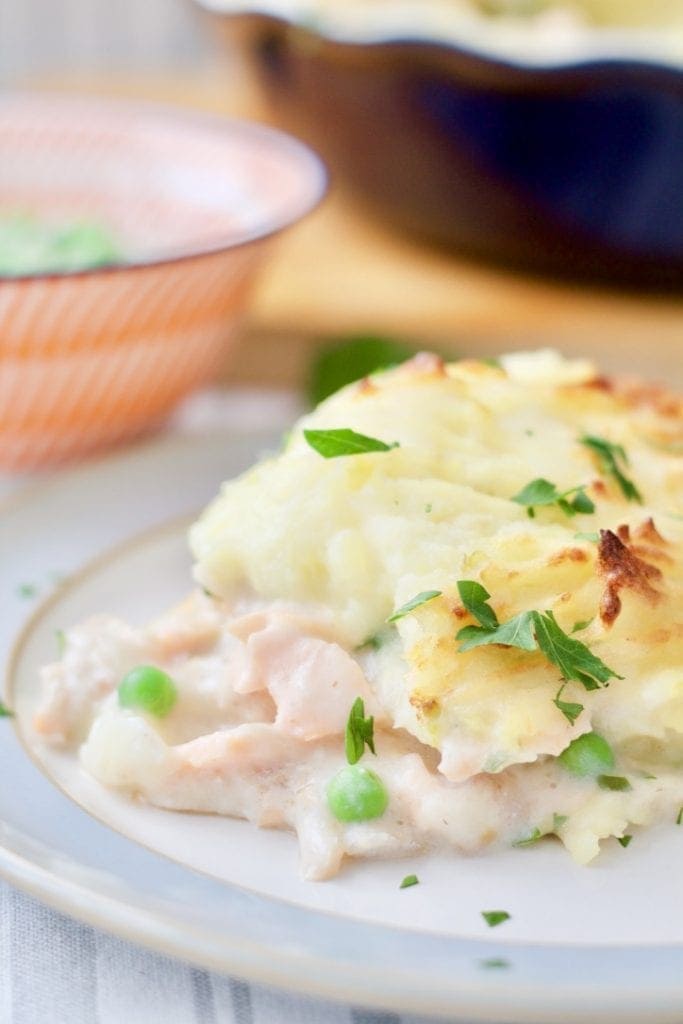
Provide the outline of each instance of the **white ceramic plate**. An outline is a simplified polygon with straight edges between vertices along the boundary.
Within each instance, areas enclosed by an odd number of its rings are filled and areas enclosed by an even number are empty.
[[[76,770],[73,761],[37,750],[29,757],[21,733],[35,695],[37,668],[55,656],[55,630],[96,611],[109,611],[140,622],[180,598],[190,585],[184,519],[208,501],[221,479],[243,470],[271,439],[252,435],[160,442],[63,476],[8,505],[2,510],[0,559],[4,597],[0,639],[6,650],[21,632],[9,664],[10,696],[16,701],[18,730],[0,721],[0,778],[13,781],[0,787],[0,873],[62,910],[133,940],[219,970],[328,997],[460,1019],[515,1022],[626,1021],[680,1022],[683,1012],[683,876],[677,868],[683,849],[683,829],[668,827],[637,835],[626,851],[614,841],[595,867],[577,869],[557,843],[470,859],[438,857],[351,865],[329,883],[304,883],[298,877],[296,843],[289,834],[257,830],[244,822],[146,809],[101,790]],[[480,911],[506,908],[513,918],[495,931],[486,929]],[[51,592],[21,630],[32,588]],[[399,891],[400,878],[416,870],[420,886]],[[492,959],[504,959],[506,967],[485,966]],[[68,575],[55,590],[55,573]]]

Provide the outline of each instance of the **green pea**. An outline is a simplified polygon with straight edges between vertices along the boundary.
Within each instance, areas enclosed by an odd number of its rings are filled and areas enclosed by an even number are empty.
[[[577,737],[559,756],[558,760],[566,770],[578,776],[597,776],[607,772],[615,766],[615,760],[613,751],[605,739],[597,733],[590,732]]]
[[[157,717],[165,717],[172,709],[177,699],[177,689],[172,679],[162,670],[154,666],[141,665],[134,668],[124,676],[118,688],[118,695],[119,703],[122,707],[133,708],[139,708]]]
[[[358,822],[380,817],[384,812],[388,804],[388,793],[381,779],[372,770],[356,765],[342,768],[327,785],[327,800],[330,811],[337,820],[344,822]]]

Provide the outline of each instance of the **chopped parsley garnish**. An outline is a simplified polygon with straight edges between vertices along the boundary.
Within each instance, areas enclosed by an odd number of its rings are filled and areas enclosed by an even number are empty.
[[[416,874],[411,874],[404,877],[399,887],[401,889],[412,887],[419,884],[419,880]]]
[[[503,958],[488,958],[479,961],[480,967],[484,969],[508,969],[511,965],[510,961]]]
[[[513,847],[525,847],[533,845],[546,834],[542,832],[539,828],[534,828],[529,834],[511,843]]]
[[[393,612],[391,616],[386,621],[390,623],[397,621],[417,608],[426,603],[441,595],[442,591],[433,590],[418,593],[415,597]]]
[[[621,837],[617,837],[620,845],[625,848],[629,845],[633,837],[631,834],[627,834]]]
[[[683,806],[680,807],[676,820],[676,825],[680,825],[683,824]]]
[[[482,911],[481,914],[489,927],[495,927],[510,919],[511,915],[507,911],[501,910],[492,910],[490,911]]]
[[[303,431],[304,438],[311,448],[326,459],[343,456],[377,452],[386,452],[399,446],[397,442],[388,444],[378,439],[358,433],[348,428],[322,430],[308,429]]]
[[[578,621],[574,624],[571,630],[571,634],[582,631],[586,629],[591,625],[595,618],[590,618],[592,619]]]
[[[362,758],[366,744],[373,754],[376,754],[374,743],[374,716],[365,718],[364,701],[358,697],[353,704],[347,722],[345,732],[345,752],[348,763],[354,765]]]
[[[574,534],[574,538],[578,540],[582,540],[598,544],[600,540],[600,536],[598,532],[578,532]]]
[[[568,516],[572,517],[578,514],[588,514],[595,511],[595,505],[585,492],[585,485],[580,485],[569,489],[563,492],[559,492],[555,484],[543,478],[537,478],[530,482],[510,500],[527,507],[527,513],[530,518],[535,517],[535,507],[551,506],[555,505],[559,508]]]
[[[599,775],[597,779],[600,788],[611,791],[627,791],[632,789],[631,784],[625,777],[606,775]]]
[[[432,503],[429,503],[425,505],[425,507],[424,511],[428,514],[432,512],[432,507],[433,509]]]
[[[603,472],[613,477],[627,500],[642,503],[643,499],[641,494],[634,483],[629,478],[625,476],[620,465],[628,466],[628,457],[623,447],[596,436],[590,435],[584,435],[579,439],[581,444],[588,448],[597,458],[600,467]]]
[[[544,613],[534,612],[534,628],[537,644],[547,659],[558,667],[564,679],[580,682],[586,690],[594,690],[606,685],[611,678],[623,679],[591,652],[587,646],[580,641],[565,634],[556,621],[551,610]]]
[[[478,581],[460,580],[457,584],[459,594],[465,608],[479,623],[483,627],[490,630],[496,629],[499,625],[499,621],[495,612],[487,603],[490,597],[488,592]]]
[[[464,652],[483,645],[498,644],[514,647],[527,651],[533,651],[537,649],[537,644],[533,634],[534,612],[523,612],[492,630],[482,626],[467,626],[462,628],[455,637],[461,642],[460,651]]]
[[[369,647],[375,650],[380,650],[388,638],[385,632],[380,632],[365,639],[356,649],[359,651]]]
[[[537,827],[526,835],[513,842],[512,846],[518,848],[528,847],[534,845],[541,839],[553,834],[557,833],[568,820],[568,816],[555,813],[553,817],[552,827],[546,831],[544,831]]]
[[[20,598],[31,599],[37,595],[38,589],[36,585],[31,583],[22,583],[17,588],[16,593]]]
[[[553,702],[558,709],[573,726],[576,720],[580,715],[584,709],[583,705],[577,702],[569,702],[561,700],[561,695],[564,689],[564,684],[559,690]]]
[[[613,768],[615,764],[614,754],[608,742],[597,733],[590,732],[582,735],[573,740],[558,756],[558,762],[568,771],[577,776],[600,776],[604,772]]]
[[[55,638],[56,638],[58,654],[62,656],[64,652],[66,644],[66,639],[65,632],[61,629],[57,629],[55,632]]]
[[[0,702],[0,717],[13,717],[13,711],[6,706],[1,700]]]
[[[520,613],[505,623],[499,624],[495,611],[486,602],[490,595],[482,586],[474,581],[464,580],[457,583],[462,602],[481,625],[463,627],[455,636],[460,642],[460,651],[464,652],[483,645],[498,644],[515,647],[527,651],[540,650],[550,662],[559,668],[563,679],[580,682],[586,690],[593,690],[605,685],[612,678],[622,678],[592,653],[586,645],[566,634],[557,623],[552,612],[525,611]]]

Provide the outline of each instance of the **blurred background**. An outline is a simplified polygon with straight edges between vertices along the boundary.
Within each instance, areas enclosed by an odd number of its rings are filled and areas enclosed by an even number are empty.
[[[154,101],[277,125],[304,139],[322,154],[331,172],[330,192],[321,206],[278,238],[211,376],[227,387],[252,386],[323,394],[320,378],[329,372],[335,382],[422,346],[450,354],[491,356],[506,349],[551,346],[596,357],[606,369],[640,373],[682,386],[683,319],[683,1],[575,0],[582,10],[539,0],[433,0],[415,21],[415,2],[378,0],[308,5],[293,19],[277,15],[293,5],[203,2],[213,13],[188,0],[5,0],[0,6],[0,84],[5,101],[18,90]],[[0,386],[16,388],[7,352],[0,351]],[[0,279],[0,324],[10,298],[19,286]],[[328,360],[318,354],[351,341]]]
[[[204,69],[213,52],[208,34],[201,31],[196,14],[184,0],[147,0],[142,4],[134,0],[119,0],[114,4],[99,0],[5,0],[0,8],[0,77],[5,86],[52,74],[92,74],[123,72],[162,72]]]

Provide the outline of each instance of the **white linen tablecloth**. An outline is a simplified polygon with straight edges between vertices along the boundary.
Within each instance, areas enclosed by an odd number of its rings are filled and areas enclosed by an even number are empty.
[[[429,1024],[420,1018],[362,1010],[280,992],[202,970],[156,954],[80,924],[44,906],[28,896],[0,882],[0,1021],[4,1024]]]
[[[205,971],[148,951],[77,922],[40,904],[34,899],[0,881],[0,1024],[428,1024],[419,1018],[353,1008],[283,993]],[[224,427],[283,429],[300,411],[299,401],[291,393],[255,391],[209,391],[191,398],[174,417],[169,429],[184,433]],[[0,496],[15,490],[28,480],[0,476]]]

